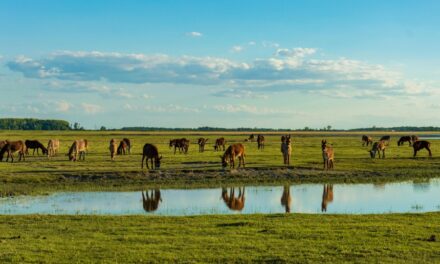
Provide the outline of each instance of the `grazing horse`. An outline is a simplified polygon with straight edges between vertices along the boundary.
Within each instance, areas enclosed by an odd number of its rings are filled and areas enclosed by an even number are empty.
[[[238,197],[235,196],[235,188],[230,188],[229,196],[228,193],[227,188],[222,188],[222,198],[226,205],[229,209],[234,210],[240,211],[244,208],[245,202],[245,187],[239,187],[238,190]]]
[[[214,149],[214,151],[219,151],[221,146],[224,152],[225,150],[226,141],[224,137],[220,137],[222,138],[217,138],[215,142]]]
[[[245,167],[245,148],[241,143],[237,143],[229,146],[224,153],[223,156],[220,156],[222,162],[222,166],[223,168],[227,167],[228,163],[230,164],[230,168],[235,168],[235,158],[239,158],[239,163],[238,167],[242,167],[241,166]]]
[[[20,141],[5,141],[6,144],[1,148],[0,153],[0,161],[4,160],[3,159],[4,153],[7,152],[7,157],[6,162],[8,162],[10,157],[11,159],[11,164],[14,160],[14,158],[13,154],[17,152],[19,153],[19,161],[23,160],[24,162],[25,160],[26,147],[22,140],[18,140]]]
[[[181,153],[187,154],[189,146],[189,140],[185,138],[180,138],[182,139],[176,139],[170,140],[169,146],[170,148],[174,147],[174,154],[176,154],[176,150],[178,149],[180,154]]]
[[[125,140],[121,140],[118,146],[117,147],[116,154],[119,155],[125,155],[130,152],[130,150],[129,146]],[[116,145],[116,140],[115,143]]]
[[[381,158],[381,154],[380,154],[382,151],[382,158],[385,158],[385,153],[386,145],[384,141],[379,141],[374,143],[371,150],[369,151],[371,158],[375,158],[377,152],[379,157],[380,158]]]
[[[143,207],[146,212],[152,212],[157,210],[159,206],[159,203],[162,202],[161,193],[159,189],[157,189],[153,190],[155,191],[151,190],[149,195],[148,190],[146,191],[144,196],[144,192],[140,192],[142,193],[142,197]]]
[[[411,135],[411,142],[413,143],[419,140],[419,137],[416,135]]]
[[[47,151],[48,149],[48,157],[55,156],[59,149],[60,145],[60,143],[58,139],[50,139],[48,142]]]
[[[286,185],[283,188],[283,193],[281,199],[281,205],[285,207],[285,211],[286,213],[290,213],[291,205],[291,201],[290,186]]]
[[[69,149],[68,155],[70,161],[74,161],[81,160],[81,156],[84,161],[85,159],[85,155],[88,148],[88,142],[86,139],[82,139],[80,140],[76,140],[74,141]]]
[[[263,150],[264,148],[265,141],[265,137],[262,135],[258,135],[257,138],[258,149],[261,150],[259,149]]]
[[[199,152],[204,152],[205,145],[208,140],[208,138],[199,138],[198,141],[199,148]]]
[[[39,154],[38,150],[41,149],[44,155],[47,155],[48,152],[46,147],[40,142],[37,140],[27,140],[25,141],[26,149],[26,154],[29,155],[28,149],[33,149],[33,156],[35,153],[36,150],[38,156]]]
[[[322,168],[328,170],[334,168],[334,151],[332,146],[328,144],[326,140],[322,140],[321,144],[323,161],[324,168]]]
[[[390,141],[390,136],[388,135],[384,135],[386,136],[382,136],[379,141],[383,141],[383,142],[387,144],[385,145],[389,145]]]
[[[109,147],[111,159],[112,161],[115,159],[115,155],[116,156],[119,149],[118,150],[118,146],[115,139],[111,139],[110,142]]]
[[[373,141],[372,137],[365,135],[363,135],[362,138],[362,146],[365,146],[372,145]]]
[[[430,142],[424,140],[420,140],[413,143],[413,147],[414,151],[413,157],[416,157],[416,155],[419,150],[426,149],[429,153],[429,157],[432,157],[432,153],[430,147]]]
[[[283,163],[286,165],[290,165],[290,160],[292,148],[291,145],[291,136],[289,135],[285,135],[287,136],[282,136],[281,151],[283,155]]]
[[[144,145],[143,150],[143,154],[142,158],[141,169],[143,169],[144,163],[144,159],[148,170],[149,169],[150,169],[148,162],[149,158],[151,161],[151,167],[152,169],[156,169],[160,168],[162,156],[159,156],[158,149],[155,145],[149,144],[148,143]]]
[[[333,202],[333,185],[331,184],[325,184],[323,188],[323,194],[322,199],[321,210],[322,212],[326,212],[327,210],[327,205],[332,202]]]
[[[251,134],[248,139],[249,141],[253,142],[255,138],[254,134]]]
[[[402,146],[405,142],[408,142],[410,147],[412,144],[412,140],[411,136],[403,136],[398,140],[397,144],[398,146]]]
[[[126,138],[123,138],[122,142],[123,141],[124,141],[127,149],[126,149],[129,155],[130,153],[131,155],[131,151],[132,145],[130,139]],[[125,153],[124,154],[125,156]]]

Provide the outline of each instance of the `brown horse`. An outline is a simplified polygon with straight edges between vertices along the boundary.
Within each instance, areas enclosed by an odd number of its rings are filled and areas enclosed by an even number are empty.
[[[248,139],[249,141],[253,142],[255,138],[254,134],[251,134]]]
[[[265,137],[262,135],[258,135],[257,138],[257,145],[259,150],[263,150],[264,148],[265,141]]]
[[[323,193],[321,206],[321,210],[322,212],[326,212],[327,210],[327,205],[332,202],[333,202],[333,185],[331,184],[325,184],[323,188]]]
[[[286,185],[283,188],[283,193],[281,199],[281,205],[285,207],[285,211],[286,213],[290,213],[291,205],[291,201],[290,186]]]
[[[416,155],[419,150],[426,149],[429,153],[429,157],[432,157],[432,153],[430,147],[430,142],[424,140],[420,140],[413,143],[413,147],[414,151],[413,157],[416,157]]]
[[[151,190],[149,195],[148,189],[146,192],[145,190],[145,196],[143,191],[142,193],[142,197],[143,207],[146,212],[152,212],[157,210],[159,206],[160,202],[162,202],[161,193],[159,189],[158,189],[153,190],[155,191]]]
[[[379,141],[382,141],[388,146],[390,142],[390,138],[392,138],[388,135],[384,135],[386,136],[382,136]]]
[[[291,136],[289,135],[285,135],[287,136],[282,136],[281,151],[283,155],[283,159],[284,165],[290,165],[290,160],[292,148],[291,145]]]
[[[382,158],[385,158],[385,153],[386,145],[384,141],[379,141],[374,143],[371,150],[369,151],[371,158],[375,158],[377,152],[379,157],[380,159],[381,157],[381,151],[382,153]]]
[[[74,161],[81,160],[81,156],[84,161],[86,152],[88,149],[88,142],[86,139],[82,139],[80,140],[76,140],[74,141],[69,149],[68,155],[70,161]]]
[[[228,162],[230,164],[230,168],[235,168],[235,158],[239,158],[239,166],[237,167],[241,167],[241,164],[244,168],[245,166],[245,148],[241,143],[237,143],[237,144],[230,145],[224,153],[224,155],[220,156],[222,163],[222,167],[224,168],[228,166]]]
[[[234,210],[240,211],[244,208],[245,202],[245,187],[239,187],[238,190],[238,197],[235,196],[235,188],[230,188],[229,196],[228,193],[227,188],[222,188],[222,198],[226,205],[229,209]]]
[[[362,138],[362,146],[365,146],[372,145],[373,141],[372,137],[365,135],[363,135]]]
[[[118,146],[115,139],[111,139],[110,142],[109,147],[111,159],[112,161],[114,160],[116,155],[117,155],[118,150]]]
[[[199,152],[204,152],[205,145],[208,140],[208,138],[199,138],[198,141],[199,148]]]
[[[397,144],[398,146],[402,146],[405,142],[408,142],[410,147],[412,144],[412,140],[411,136],[403,136],[398,140]]]
[[[144,163],[144,159],[148,170],[149,169],[150,169],[148,162],[149,158],[151,161],[151,167],[152,169],[156,169],[160,168],[162,156],[159,156],[158,149],[155,145],[149,144],[148,143],[144,145],[143,150],[143,154],[142,158],[141,169],[143,169]]]
[[[55,156],[59,149],[60,145],[60,141],[57,139],[50,139],[48,142],[47,151],[48,149],[48,157]]]
[[[18,140],[20,141],[6,141],[2,143],[7,143],[1,148],[0,153],[0,161],[4,160],[3,159],[4,153],[7,153],[7,157],[6,162],[8,162],[10,157],[11,158],[11,162],[14,162],[14,158],[13,154],[17,152],[18,152],[19,156],[19,161],[23,160],[24,162],[25,160],[26,147],[22,140]]]
[[[117,147],[117,149],[116,154],[119,155],[127,155],[125,154],[130,152],[129,144],[128,146],[127,142],[127,140],[126,142],[123,138],[123,141],[122,139]],[[116,140],[115,143],[116,145]]]
[[[131,154],[131,150],[132,146],[130,139],[126,138],[123,138],[122,142],[123,141],[124,141],[126,146],[126,151],[129,153],[127,154]],[[124,154],[125,156],[125,153]]]
[[[220,148],[221,146],[224,152],[225,150],[226,141],[224,137],[220,137],[222,138],[217,138],[215,142],[214,149],[214,151],[220,151]]]
[[[37,155],[39,155],[39,149],[41,149],[44,155],[47,155],[48,152],[46,147],[40,142],[37,140],[27,140],[25,141],[26,149],[26,154],[29,155],[28,149],[33,149],[33,156],[35,153],[35,151],[37,151]]]
[[[170,148],[174,147],[174,154],[176,154],[176,150],[178,149],[180,154],[181,153],[187,154],[189,147],[189,140],[185,138],[180,138],[182,139],[176,139],[170,140],[169,146]]]
[[[334,168],[334,151],[332,146],[328,144],[326,140],[322,140],[321,144],[323,161],[324,168],[322,168],[328,170]]]

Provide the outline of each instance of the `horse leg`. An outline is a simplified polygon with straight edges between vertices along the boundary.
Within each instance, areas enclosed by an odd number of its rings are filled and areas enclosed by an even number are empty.
[[[417,151],[414,147],[414,151],[413,158],[415,158],[417,153]]]
[[[432,155],[431,151],[429,147],[426,147],[426,149],[427,149],[429,153],[429,157],[432,157]]]
[[[146,160],[146,164],[148,171],[150,168],[148,162],[149,158],[147,156]]]
[[[145,156],[143,153],[141,164],[141,169],[143,169],[145,157]]]
[[[384,160],[385,156],[385,148],[383,151],[382,157]]]

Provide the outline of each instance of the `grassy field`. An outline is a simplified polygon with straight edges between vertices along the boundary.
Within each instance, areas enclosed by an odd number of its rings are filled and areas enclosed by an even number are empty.
[[[97,216],[0,216],[0,262],[70,263],[75,262],[125,263],[176,262],[254,262],[341,263],[345,262],[368,263],[438,263],[440,259],[440,230],[439,213],[421,214],[374,215],[362,216],[332,215],[245,215],[223,216],[171,217],[125,216],[115,217]],[[432,235],[436,235],[437,242],[428,241]]]
[[[433,158],[428,158],[426,150],[420,151],[418,159],[412,159],[412,149],[408,145],[397,147],[397,139],[404,134],[392,133],[391,143],[386,153],[386,159],[371,159],[368,152],[369,148],[361,146],[361,133],[318,133],[314,132],[292,133],[293,143],[292,166],[287,168],[283,165],[280,150],[280,134],[271,133],[266,135],[266,148],[262,151],[257,150],[257,144],[243,141],[250,133],[181,133],[161,132],[155,133],[131,132],[23,131],[1,131],[0,139],[20,140],[35,139],[47,144],[48,139],[56,138],[61,140],[61,153],[56,157],[49,160],[42,156],[28,156],[25,162],[13,163],[0,162],[0,194],[5,195],[41,193],[62,190],[137,190],[159,186],[163,188],[170,187],[188,188],[204,186],[217,186],[227,184],[274,184],[306,182],[375,182],[430,178],[438,176],[440,164],[440,141],[432,140]],[[213,141],[223,135],[229,143],[244,142],[247,153],[245,170],[222,170],[219,156],[223,153],[213,151]],[[157,145],[164,158],[160,171],[141,171],[141,150],[144,143],[152,143]],[[89,141],[89,151],[85,162],[69,162],[66,153],[73,140],[84,138]],[[132,155],[118,156],[115,161],[111,161],[108,149],[110,138],[121,140],[124,136],[131,139],[133,146]],[[331,172],[322,172],[322,160],[320,142],[324,137],[333,145],[336,153],[335,170]],[[188,154],[174,154],[168,146],[170,138],[188,137],[192,143]],[[201,136],[209,138],[205,153],[199,153],[196,141]],[[383,133],[367,133],[378,139]]]

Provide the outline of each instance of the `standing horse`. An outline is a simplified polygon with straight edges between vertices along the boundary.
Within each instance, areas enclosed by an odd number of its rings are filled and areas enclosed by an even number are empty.
[[[289,135],[285,136],[282,136],[281,151],[283,155],[283,161],[284,165],[290,165],[290,160],[292,148],[291,147],[291,136]]]
[[[224,152],[225,150],[226,141],[224,137],[220,137],[222,138],[217,138],[215,142],[214,149],[214,151],[219,151],[221,146]]]
[[[110,140],[109,149],[112,162],[115,158],[115,156],[116,156],[119,149],[118,150],[118,146],[115,139],[112,139]]]
[[[220,156],[222,163],[222,167],[224,168],[228,166],[228,164],[230,164],[230,168],[235,168],[235,158],[239,158],[239,163],[238,167],[242,167],[241,166],[245,167],[245,148],[241,143],[237,143],[237,144],[230,145],[224,153],[224,155]]]
[[[8,162],[10,157],[11,159],[11,164],[14,160],[14,158],[13,154],[17,152],[18,152],[19,156],[19,161],[23,160],[24,162],[25,160],[26,147],[22,140],[18,140],[20,141],[6,141],[2,143],[7,143],[1,148],[0,153],[0,161],[4,160],[3,159],[4,154],[7,153],[7,157],[6,162]]]
[[[241,187],[238,188],[239,194],[238,192],[238,197],[235,196],[235,188],[230,188],[230,191],[228,196],[227,188],[222,188],[222,198],[225,203],[229,209],[234,210],[240,211],[244,208],[245,202],[245,187],[239,188]]]
[[[74,141],[69,149],[68,155],[70,161],[74,161],[81,160],[81,156],[83,161],[84,159],[85,161],[85,156],[86,152],[88,149],[88,141],[85,139],[81,139],[83,140],[76,140]]]
[[[25,141],[26,149],[26,154],[30,155],[29,154],[28,150],[31,149],[33,149],[33,156],[35,153],[35,151],[37,151],[37,155],[39,155],[39,149],[41,149],[44,155],[47,155],[48,152],[46,147],[40,142],[37,140],[27,140]]]
[[[373,142],[373,141],[372,137],[365,135],[363,135],[362,138],[362,146],[367,146],[372,144]]]
[[[123,141],[124,141],[126,146],[126,151],[127,149],[128,154],[131,154],[131,150],[132,146],[130,139],[127,138],[123,138],[122,142]],[[124,154],[125,156],[125,153]]]
[[[48,149],[48,157],[51,157],[56,155],[59,149],[60,145],[60,143],[58,139],[50,139],[48,142],[47,151]]]
[[[265,137],[262,135],[258,135],[257,138],[257,145],[259,150],[263,150],[264,148],[265,141]]]
[[[208,140],[208,138],[199,138],[198,141],[199,148],[199,152],[204,152],[205,145]]]
[[[187,154],[189,146],[189,140],[185,138],[180,138],[182,139],[174,139],[170,140],[169,146],[170,148],[174,147],[174,154],[176,154],[176,150],[178,149],[180,154],[181,153]]]
[[[129,147],[129,146],[125,140],[121,140],[118,146],[117,147],[117,155],[125,155],[130,152]],[[116,140],[115,143],[116,145]]]
[[[380,158],[381,158],[381,154],[380,154],[382,151],[382,158],[385,158],[385,151],[386,147],[385,142],[381,141],[374,143],[371,150],[369,151],[370,153],[371,158],[375,158],[377,152],[379,157]]]
[[[324,168],[322,168],[328,170],[334,168],[334,152],[333,147],[328,144],[326,140],[322,140],[321,144],[323,161]]]
[[[429,157],[432,157],[432,153],[430,147],[431,143],[427,141],[423,140],[421,140],[413,143],[413,147],[414,151],[413,157],[416,157],[417,152],[423,149],[426,149],[429,153]]]
[[[383,141],[386,145],[389,145],[390,141],[390,136],[388,135],[384,135],[386,136],[382,136],[379,141]]]
[[[144,163],[144,159],[148,170],[149,169],[150,169],[148,162],[149,158],[151,161],[151,167],[152,169],[156,169],[160,168],[162,156],[159,156],[158,149],[155,145],[149,144],[148,143],[144,145],[143,149],[143,153],[141,165],[141,169],[143,169]]]

